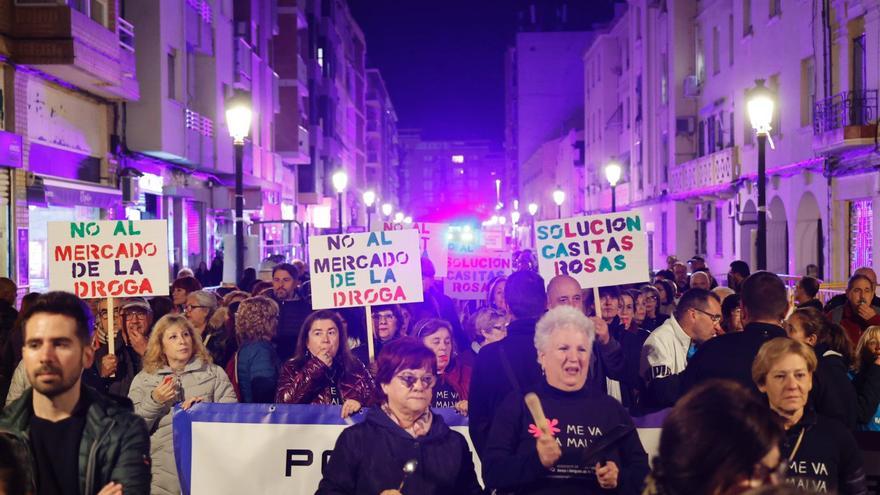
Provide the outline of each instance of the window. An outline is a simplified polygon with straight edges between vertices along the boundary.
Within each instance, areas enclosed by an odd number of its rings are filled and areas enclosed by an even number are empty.
[[[850,202],[849,242],[850,240],[850,265],[851,273],[860,267],[873,265],[872,247],[873,241],[873,203],[871,199],[865,199]]]
[[[661,254],[667,254],[668,251],[667,246],[667,242],[668,234],[667,236],[668,225],[668,221],[667,212],[661,212]]]
[[[723,256],[723,228],[722,207],[716,205],[715,210],[714,222],[715,228],[715,254],[718,256]]]
[[[668,83],[669,61],[668,54],[663,52],[661,60],[661,104],[666,105],[668,102]]]
[[[743,143],[746,145],[754,145],[754,130],[752,127],[747,114],[743,117]],[[749,95],[749,90],[746,89],[743,101],[747,102]]]
[[[173,48],[168,51],[166,58],[167,66],[167,94],[169,99],[175,100],[179,100],[177,88],[177,50]]]
[[[712,28],[712,59],[713,75],[719,74],[720,70],[720,33],[717,26]]]
[[[731,147],[735,146],[735,127],[734,114],[732,110],[729,114],[729,128],[730,132],[728,146]]]
[[[751,15],[751,0],[743,0],[743,37],[750,36],[753,32],[752,22]]]
[[[732,67],[734,63],[734,19],[732,14],[729,15],[728,30],[728,65]]]
[[[707,136],[708,140],[706,154],[710,154],[715,152],[716,148],[716,137],[717,137],[715,116],[710,116],[707,120]]]
[[[769,18],[773,18],[781,15],[781,0],[769,0]]]
[[[801,76],[800,93],[801,97],[800,106],[800,124],[802,128],[812,124],[813,114],[813,106],[815,99],[815,69],[813,57],[807,57],[801,61]]]
[[[778,103],[774,107],[774,113],[771,125],[771,135],[777,136],[781,134],[781,109]],[[775,74],[769,78],[767,85],[775,95],[779,95],[780,86],[779,79],[779,75]]]
[[[664,183],[668,183],[669,169],[670,160],[669,151],[669,142],[668,133],[664,132],[662,135],[661,144],[662,142],[662,157],[663,171],[662,180]]]

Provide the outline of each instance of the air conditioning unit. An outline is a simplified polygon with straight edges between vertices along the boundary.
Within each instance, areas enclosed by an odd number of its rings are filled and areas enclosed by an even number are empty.
[[[711,205],[707,203],[698,203],[695,207],[695,220],[699,222],[705,222],[711,220]]]
[[[684,97],[689,98],[694,98],[700,96],[700,83],[696,75],[691,75],[686,77],[683,82],[683,93]]]
[[[134,175],[124,175],[120,177],[120,186],[122,194],[122,202],[128,204],[134,204],[138,203],[140,195],[139,177]]]
[[[695,117],[676,117],[676,134],[679,135],[685,134],[690,135],[694,134],[696,130],[696,121]]]

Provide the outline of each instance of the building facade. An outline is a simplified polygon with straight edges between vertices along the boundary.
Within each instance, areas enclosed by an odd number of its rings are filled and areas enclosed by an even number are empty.
[[[384,81],[378,69],[367,69],[367,94],[366,98],[367,136],[366,146],[367,156],[367,167],[365,188],[374,190],[378,197],[377,203],[399,204],[400,176],[400,166],[398,124],[398,118]]]

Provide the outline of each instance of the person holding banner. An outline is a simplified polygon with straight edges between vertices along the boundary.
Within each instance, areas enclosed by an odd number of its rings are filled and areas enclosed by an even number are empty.
[[[237,403],[234,390],[224,370],[212,362],[210,355],[188,320],[181,315],[166,315],[157,322],[149,340],[142,371],[134,378],[129,395],[137,414],[144,418],[151,433],[152,485],[151,494],[178,494],[180,490],[172,442],[172,415],[174,407],[179,405],[184,411],[199,402]]]
[[[378,355],[381,351],[384,345],[401,336],[404,325],[404,315],[399,305],[392,304],[390,305],[380,305],[372,307],[372,317],[374,332],[374,355]],[[368,344],[364,341],[363,343],[352,350],[353,355],[356,357],[366,366],[370,366],[370,361],[368,349]]]
[[[488,488],[519,494],[599,494],[612,490],[620,494],[638,494],[649,471],[648,458],[631,418],[622,405],[608,395],[589,393],[585,387],[595,332],[594,324],[583,312],[568,306],[561,306],[548,311],[536,324],[534,343],[545,379],[535,390],[544,412],[533,417],[519,393],[511,393],[497,410],[483,454],[483,478]],[[539,424],[538,416],[544,416],[545,425]]]
[[[363,363],[353,356],[347,345],[347,330],[345,322],[337,312],[328,310],[318,310],[307,317],[299,334],[295,355],[285,363],[281,371],[275,398],[275,403],[300,404],[318,404],[341,405],[343,418],[356,413],[364,406],[370,405],[374,387],[372,378]]]
[[[472,371],[472,367],[455,356],[451,328],[448,322],[438,319],[427,319],[418,323],[415,328],[415,336],[427,347],[435,353],[437,361],[437,382],[434,386],[431,407],[438,408],[453,408],[462,415],[467,416],[468,408],[468,393]]]
[[[376,390],[381,406],[369,410],[364,421],[344,430],[337,441],[315,495],[398,495],[402,494],[435,495],[445,494],[474,495],[482,492],[476,476],[472,455],[464,436],[450,429],[441,416],[431,413],[430,404],[437,371],[435,354],[415,339],[406,337],[394,341],[385,346],[377,361]]]

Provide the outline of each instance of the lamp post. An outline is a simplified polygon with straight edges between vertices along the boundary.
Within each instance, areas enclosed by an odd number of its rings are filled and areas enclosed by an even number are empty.
[[[384,203],[381,207],[382,214],[383,214],[386,220],[390,219],[390,217],[393,211],[393,207],[394,206],[389,203]]]
[[[604,170],[605,176],[611,187],[612,212],[616,212],[616,186],[620,179],[622,174],[622,169],[620,165],[615,162],[612,162],[607,164]]]
[[[403,223],[405,216],[403,212],[397,211],[394,215],[393,222],[399,224]]]
[[[757,174],[758,204],[757,208],[758,218],[756,256],[758,270],[767,270],[767,242],[766,207],[766,144],[771,128],[771,124],[774,112],[775,103],[773,94],[764,84],[764,79],[757,79],[755,88],[750,91],[747,108],[751,123],[756,133],[758,145],[758,167]]]
[[[343,234],[343,195],[348,183],[348,177],[344,170],[341,170],[334,173],[331,178],[333,186],[337,193],[338,197],[338,219],[339,233]]]
[[[243,153],[244,141],[249,132],[252,118],[252,111],[248,99],[243,95],[238,95],[227,102],[226,115],[226,121],[230,135],[233,139],[235,168],[235,213],[236,247],[236,283],[241,280],[244,267],[244,253],[245,245],[243,208],[244,204],[243,191]]]
[[[371,217],[374,209],[374,205],[376,200],[376,193],[372,190],[368,190],[363,193],[363,200],[366,207],[367,213],[367,232],[371,231]]]
[[[557,207],[557,213],[558,219],[561,219],[562,213],[561,209],[563,204],[565,200],[565,192],[563,191],[558,187],[552,192],[552,198]]]
[[[536,244],[535,233],[535,226],[536,216],[538,209],[538,205],[535,203],[529,203],[527,207],[527,211],[529,212],[531,219],[531,233],[530,235],[531,245],[533,249]]]

